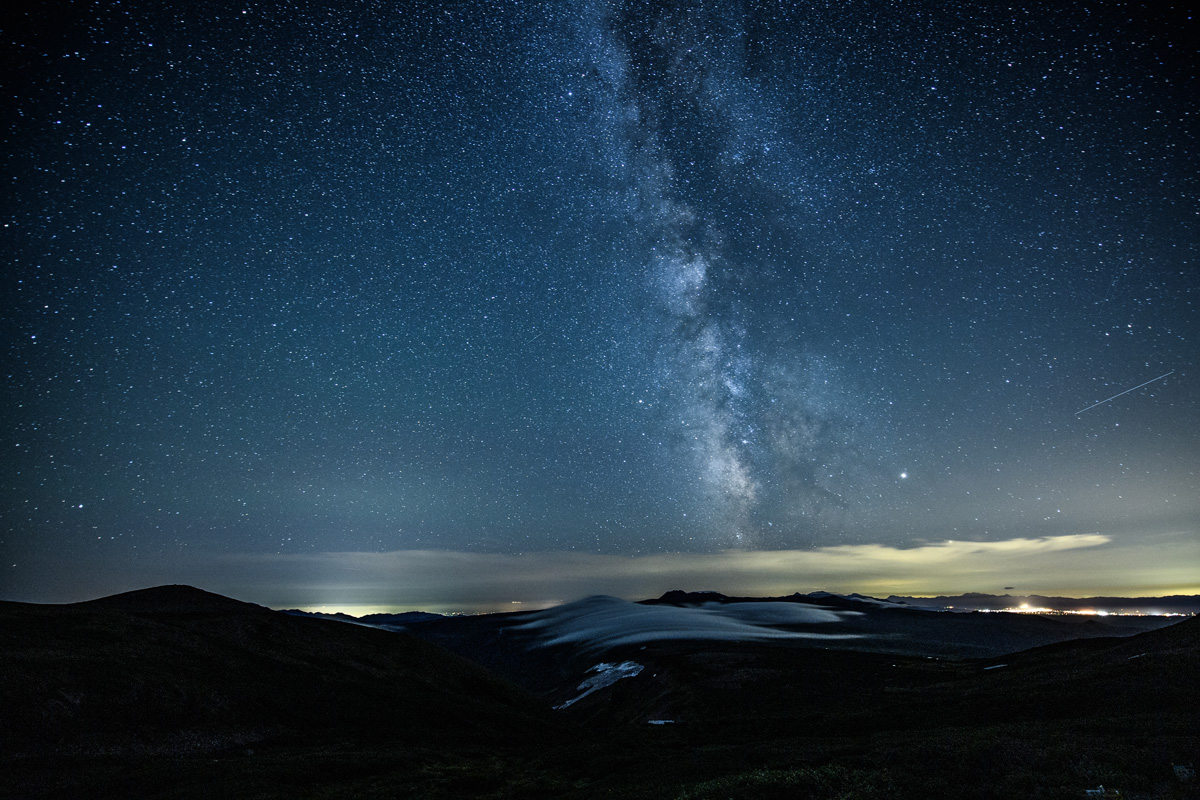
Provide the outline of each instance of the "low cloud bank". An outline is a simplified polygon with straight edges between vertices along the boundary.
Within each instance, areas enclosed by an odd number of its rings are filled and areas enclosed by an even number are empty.
[[[518,630],[535,633],[545,645],[568,643],[585,643],[598,649],[663,640],[707,640],[746,641],[801,638],[834,640],[862,638],[856,634],[843,634],[777,629],[771,625],[800,625],[821,626],[858,613],[794,604],[768,603],[744,603],[734,604],[706,603],[698,607],[646,606],[607,596],[594,596],[530,614],[528,620],[517,626]]]
[[[437,611],[515,611],[543,608],[597,594],[644,600],[672,589],[719,591],[728,595],[774,596],[823,590],[885,597],[890,594],[922,596],[971,592],[1001,593],[1009,586],[1022,593],[1064,596],[1200,594],[1200,542],[1194,534],[1181,533],[1167,536],[1124,536],[1120,541],[1102,533],[991,541],[941,541],[905,548],[877,543],[781,551],[729,551],[706,554],[666,553],[634,557],[570,552],[508,554],[423,550],[297,554],[190,554],[186,559],[76,565],[46,562],[46,582],[30,585],[7,598],[37,602],[69,602],[163,583],[186,583],[269,607],[341,610],[354,614],[414,609]]]

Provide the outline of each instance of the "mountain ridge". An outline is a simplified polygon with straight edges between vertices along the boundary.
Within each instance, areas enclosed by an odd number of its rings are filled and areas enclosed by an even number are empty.
[[[986,610],[993,611],[1017,609],[1023,604],[1036,608],[1044,608],[1054,611],[1071,611],[1100,610],[1110,613],[1122,613],[1200,614],[1200,595],[1176,595],[1153,597],[1115,597],[1101,596],[1082,598],[1072,598],[1032,594],[1028,595],[967,593],[960,595],[949,596],[919,597],[891,595],[885,601],[913,607],[964,610]]]
[[[233,745],[293,738],[336,738],[348,734],[432,741],[512,735],[536,736],[549,722],[539,702],[513,685],[431,643],[404,634],[319,619],[303,619],[184,585],[140,590],[74,604],[48,605],[0,602],[0,674],[0,702],[7,720],[0,742],[10,754],[204,752]]]
[[[422,636],[279,612],[188,587],[174,585],[59,606],[0,602],[0,709],[0,769],[14,798],[160,796],[489,798],[627,798],[889,797],[955,800],[963,796],[1074,797],[1102,782],[1147,797],[1196,798],[1196,793],[1171,783],[1171,764],[1194,761],[1200,688],[1200,619],[1193,618],[1129,635],[1062,640],[1063,631],[1111,632],[1104,620],[1008,614],[942,614],[827,595],[788,603],[749,598],[730,603],[702,592],[675,606],[589,597],[550,611],[431,619],[410,626]],[[1052,632],[1055,642],[993,658],[935,657],[891,649],[841,649],[854,641],[788,637],[637,637],[592,648],[595,637],[571,635],[578,620],[624,633],[626,613],[642,621],[642,633],[679,622],[730,632],[766,625],[784,633],[900,624],[952,640],[966,631],[1023,642]],[[432,644],[442,637],[502,667],[487,670]]]

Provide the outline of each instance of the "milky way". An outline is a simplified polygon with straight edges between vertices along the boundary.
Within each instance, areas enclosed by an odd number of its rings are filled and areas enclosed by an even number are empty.
[[[808,197],[781,188],[771,147],[796,148],[770,121],[781,113],[762,100],[760,86],[747,77],[747,37],[740,14],[692,8],[654,10],[588,6],[576,31],[592,64],[580,64],[581,73],[601,77],[594,88],[604,113],[595,121],[602,141],[607,141],[616,197],[627,198],[629,269],[645,268],[648,295],[646,335],[651,339],[659,430],[670,438],[688,502],[699,511],[700,526],[689,539],[727,546],[746,546],[769,539],[768,528],[810,527],[849,505],[848,495],[865,490],[860,473],[866,466],[854,451],[866,444],[852,423],[858,412],[845,396],[810,345],[802,326],[783,324],[760,296],[772,281],[788,282],[780,263],[761,247],[776,226],[782,235],[800,234],[785,221],[813,211]],[[787,293],[798,297],[817,292],[813,277],[798,274]]]
[[[573,551],[622,556],[881,545],[889,553],[945,541],[1001,542],[1092,536],[1107,546],[1169,552],[1200,539],[1200,416],[1194,376],[1198,340],[1196,54],[1181,11],[1073,3],[1003,7],[762,3],[428,3],[415,7],[220,2],[201,6],[134,2],[92,7],[50,3],[19,12],[5,28],[4,423],[0,547],[13,597],[166,558],[184,569],[194,557],[419,551],[507,554]]]

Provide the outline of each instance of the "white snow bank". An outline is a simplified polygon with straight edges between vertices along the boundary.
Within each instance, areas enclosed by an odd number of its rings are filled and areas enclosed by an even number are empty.
[[[609,686],[624,678],[630,678],[639,675],[643,669],[642,665],[632,661],[626,661],[618,664],[606,663],[599,663],[588,671],[596,674],[580,683],[577,689],[583,692],[574,698],[554,707],[557,710],[566,708],[598,690]]]

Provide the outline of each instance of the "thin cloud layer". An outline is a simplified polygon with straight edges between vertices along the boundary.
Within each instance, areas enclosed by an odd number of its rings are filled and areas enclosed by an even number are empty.
[[[238,554],[97,564],[45,560],[40,569],[57,580],[13,588],[8,599],[38,602],[69,602],[152,585],[183,582],[275,608],[295,607],[363,613],[415,609],[444,612],[517,611],[548,607],[594,595],[610,595],[633,600],[654,597],[672,589],[711,590],[738,596],[775,596],[820,590],[878,596],[955,594],[973,591],[999,593],[1011,586],[1024,593],[1069,596],[1154,596],[1172,594],[1200,594],[1200,541],[1192,534],[1126,535],[1119,540],[1097,533],[990,541],[940,541],[906,549],[882,544],[845,545],[804,550],[737,550],[706,554],[663,553],[636,557],[570,552],[544,552],[519,555],[432,550],[298,554]]]

